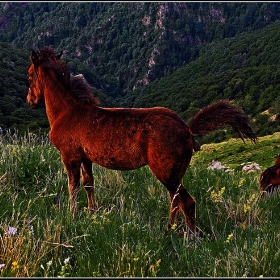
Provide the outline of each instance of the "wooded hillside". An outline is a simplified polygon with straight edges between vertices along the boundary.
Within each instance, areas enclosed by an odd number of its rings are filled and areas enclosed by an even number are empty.
[[[28,86],[26,75],[30,62],[29,58],[31,50],[47,45],[64,52],[63,59],[67,61],[74,75],[82,72],[89,83],[97,90],[102,106],[142,107],[163,106],[173,109],[187,121],[200,108],[222,98],[233,99],[253,118],[257,132],[262,136],[279,130],[279,121],[276,115],[279,110],[279,29],[280,3],[274,2],[261,3],[219,2],[135,2],[81,2],[1,2],[0,7],[1,74],[0,83],[0,126],[5,129],[16,127],[19,131],[45,129],[49,129],[43,106],[40,110],[30,110],[25,103]],[[227,137],[226,132],[220,132],[219,138],[216,134],[214,139],[218,141]]]

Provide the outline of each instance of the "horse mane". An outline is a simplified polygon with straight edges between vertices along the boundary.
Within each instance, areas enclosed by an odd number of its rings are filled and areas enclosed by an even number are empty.
[[[49,68],[53,69],[70,92],[76,99],[90,105],[95,105],[99,103],[98,98],[94,94],[92,89],[85,79],[82,74],[77,75],[75,76],[71,75],[70,70],[67,64],[60,59],[60,58],[52,48],[45,46],[38,53],[41,63],[45,68]]]

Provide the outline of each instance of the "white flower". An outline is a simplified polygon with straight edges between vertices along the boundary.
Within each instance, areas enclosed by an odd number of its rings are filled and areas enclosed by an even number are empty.
[[[225,173],[226,172],[234,171],[228,167],[222,165],[221,162],[220,162],[213,160],[212,161],[212,162],[210,166],[208,166],[208,169],[214,170],[215,169],[224,169]]]
[[[212,165],[207,168],[209,169],[213,169],[211,170],[216,169],[222,169],[227,167],[224,166],[219,162],[212,160]]]
[[[245,164],[242,169],[242,171],[247,172],[247,173],[252,172],[256,170],[260,170],[260,167],[257,163],[253,162],[254,163],[248,162],[246,166]]]

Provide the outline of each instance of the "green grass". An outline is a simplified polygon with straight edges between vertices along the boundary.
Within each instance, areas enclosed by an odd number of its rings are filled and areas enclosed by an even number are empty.
[[[192,159],[192,163],[198,162],[207,165],[211,162],[212,158],[213,159],[233,168],[239,168],[242,163],[252,162],[256,162],[264,169],[274,164],[275,160],[275,156],[280,153],[280,132],[277,132],[272,135],[265,136],[258,138],[255,145],[247,139],[244,144],[242,140],[234,138],[228,141],[220,143],[206,144],[201,146],[201,151],[195,154]]]
[[[197,201],[197,224],[200,234],[198,238],[188,239],[181,233],[183,229],[183,218],[180,213],[177,229],[166,230],[170,202],[167,191],[153,176],[147,166],[133,171],[121,172],[107,169],[94,165],[93,170],[95,181],[95,195],[99,209],[96,214],[90,215],[86,213],[87,201],[85,192],[81,191],[79,215],[72,219],[69,210],[67,182],[67,175],[61,162],[59,153],[52,145],[45,136],[28,135],[24,137],[13,135],[0,139],[0,268],[0,276],[5,277],[206,277],[260,277],[278,277],[280,269],[280,226],[279,193],[261,200],[259,196],[258,178],[262,170],[273,164],[280,145],[280,132],[273,135],[260,138],[256,145],[236,139],[224,143],[203,145],[201,151],[195,154],[184,178],[184,185]],[[230,166],[235,171],[212,170],[207,168],[213,159],[219,161],[224,165]],[[250,173],[242,172],[241,163],[257,162],[262,168]],[[16,233],[6,234],[9,227],[16,228]]]

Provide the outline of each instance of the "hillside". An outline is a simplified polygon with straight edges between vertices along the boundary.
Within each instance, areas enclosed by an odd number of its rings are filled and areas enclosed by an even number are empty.
[[[273,133],[275,134],[259,137],[255,145],[249,141],[246,141],[245,144],[240,139],[236,139],[232,138],[226,141],[218,143],[203,144],[200,151],[194,154],[191,161],[191,165],[199,163],[205,166],[205,167],[210,165],[212,160],[220,162],[223,165],[236,170],[241,170],[243,165],[250,163],[257,163],[262,171],[271,166],[274,165],[276,158],[280,151],[280,132]]]
[[[0,7],[0,41],[10,43],[17,47],[27,49],[40,48],[48,44],[59,50],[64,50],[67,54],[67,58],[71,59],[74,72],[79,71],[85,74],[87,79],[113,97],[126,95],[126,93],[172,73],[180,67],[198,58],[200,47],[211,42],[216,42],[233,37],[243,32],[250,32],[270,25],[280,18],[280,3],[198,2],[84,2],[80,3],[76,2],[1,2]]]
[[[124,101],[127,106],[132,107],[140,107],[150,104],[150,106],[163,106],[171,108],[183,117],[187,121],[201,108],[211,103],[220,99],[228,99],[233,100],[242,107],[244,111],[254,119],[254,125],[256,130],[259,135],[271,134],[276,131],[279,131],[280,120],[278,115],[280,108],[279,86],[280,82],[280,37],[279,32],[280,26],[280,22],[275,22],[273,25],[254,32],[247,33],[243,33],[233,38],[225,39],[217,43],[211,43],[200,49],[200,54],[198,59],[179,69],[172,74],[133,92],[128,95]],[[218,141],[222,140],[218,136]]]
[[[48,125],[43,106],[37,111],[30,110],[25,103],[28,86],[26,77],[31,49],[49,45],[60,51],[64,50],[63,58],[68,64],[74,74],[83,73],[90,85],[95,88],[103,106],[141,107],[162,106],[171,108],[187,121],[202,107],[222,98],[234,100],[251,116],[258,135],[271,134],[279,129],[279,120],[277,116],[280,104],[278,95],[279,83],[279,29],[280,3],[226,3],[220,2],[204,3],[164,3],[158,2],[144,3],[99,2],[93,3],[57,2],[33,3],[2,2],[0,8],[1,73],[0,126],[5,129],[16,128],[22,132],[28,129],[34,131],[39,129],[48,130]],[[231,130],[218,132],[203,139],[201,143],[208,142],[220,142],[233,136]]]

